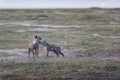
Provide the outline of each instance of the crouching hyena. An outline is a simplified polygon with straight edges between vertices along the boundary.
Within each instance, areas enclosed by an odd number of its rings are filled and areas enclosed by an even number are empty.
[[[30,57],[30,54],[32,51],[33,55],[33,59],[35,56],[35,54],[38,58],[39,50],[39,44],[42,39],[41,37],[36,35],[33,39],[29,40],[29,46],[28,53],[28,57]]]
[[[47,56],[46,54],[47,58],[50,51],[55,53],[57,56],[58,58],[59,56],[59,54],[63,56],[64,58],[64,55],[61,51],[60,47],[53,45],[55,44],[51,44],[47,43],[44,39],[44,41],[41,41],[41,44],[46,47],[47,52]]]

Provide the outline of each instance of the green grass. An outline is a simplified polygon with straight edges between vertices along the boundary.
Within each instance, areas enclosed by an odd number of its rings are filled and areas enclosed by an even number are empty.
[[[33,28],[39,28],[39,26],[31,26],[13,25],[8,24],[4,25],[0,25],[0,49],[6,49],[4,50],[20,48],[21,49],[28,49],[28,40],[32,38],[33,35],[38,34],[42,36],[42,38],[51,43],[55,44],[59,46],[63,49],[76,48],[81,48],[86,50],[86,53],[95,54],[101,53],[106,54],[110,53],[115,54],[119,54],[120,48],[120,39],[118,38],[111,38],[108,36],[113,36],[117,37],[120,35],[119,18],[120,13],[119,15],[120,10],[118,9],[44,9],[36,10],[38,9],[34,10],[0,10],[0,16],[1,22],[6,23],[17,21],[35,21],[36,25],[42,24],[57,25],[72,25],[73,27],[71,28],[57,28],[56,27],[54,31],[34,31],[18,32],[15,31],[19,30],[27,30]],[[63,80],[67,79],[70,80],[74,79],[79,80],[119,80],[120,78],[120,61],[110,60],[99,60],[88,58],[56,58],[52,57],[54,58],[42,59],[38,60],[38,61],[31,59],[29,59],[23,62],[22,61],[18,62],[13,60],[1,60],[0,63],[0,79],[3,80],[32,80],[41,79],[46,80],[50,79],[57,80]],[[1,57],[6,56],[12,56],[8,54],[1,53],[0,55]],[[41,53],[45,52],[42,46],[40,46],[40,53]],[[74,28],[74,24],[75,25],[81,26],[83,27],[78,28]],[[104,37],[99,37],[92,35],[94,34],[98,34]],[[40,19],[44,17],[46,19]]]
[[[19,80],[21,79],[25,80],[42,79],[51,79],[56,78],[54,79],[59,80],[59,78],[63,79],[63,80],[68,78],[73,79],[80,79],[84,80],[88,79],[93,80],[93,79],[102,80],[100,79],[105,80],[107,79],[112,80],[112,79],[119,80],[120,73],[119,73],[120,68],[119,61],[115,61],[103,60],[102,61],[91,59],[77,59],[73,58],[73,59],[68,58],[62,59],[58,58],[60,59],[52,59],[46,60],[44,59],[41,61],[36,62],[36,61],[23,62],[7,61],[1,61],[0,64],[0,71],[2,71],[2,73],[0,75],[1,78],[4,79],[8,80],[9,79],[15,79]],[[6,71],[8,72],[5,72]]]
[[[37,9],[23,10],[25,9],[17,10],[0,10],[0,15],[1,13],[0,18],[2,20],[12,21],[21,20],[31,20],[29,21],[33,20],[37,22],[37,23],[48,24],[67,25],[71,25],[88,24],[119,24],[119,21],[120,17],[119,19],[120,13],[119,15],[120,10],[119,8],[117,9],[98,9],[100,8],[96,9],[91,8],[89,9]]]
[[[16,32],[16,30],[20,30],[23,29],[28,30],[30,28],[38,28],[36,27],[30,26],[24,27],[26,26],[7,26],[5,27],[1,25],[0,28],[1,28],[0,35],[0,45],[1,43],[0,49],[7,49],[20,48],[24,49],[23,48],[27,49],[28,47],[28,42],[31,37],[33,37],[30,35],[40,34],[43,38],[44,39],[49,42],[57,45],[62,47],[63,48],[82,48],[86,49],[90,53],[115,53],[115,51],[119,50],[120,46],[119,47],[120,42],[119,38],[110,38],[107,36],[119,36],[120,34],[119,29],[120,31],[120,27],[115,27],[115,25],[114,25],[110,27],[99,27],[99,25],[85,27],[76,29],[77,28],[65,28],[57,29],[53,31],[32,31],[20,32]],[[93,36],[92,34],[98,34],[102,36],[106,36],[106,38],[98,37]],[[40,50],[42,48],[41,46]]]

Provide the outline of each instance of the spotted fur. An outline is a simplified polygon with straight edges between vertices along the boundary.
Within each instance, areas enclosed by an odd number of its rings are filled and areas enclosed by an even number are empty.
[[[41,41],[41,43],[45,48],[46,46],[47,54],[46,56],[48,57],[50,55],[48,55],[50,51],[55,53],[57,56],[58,58],[59,56],[59,54],[63,56],[64,58],[64,55],[61,51],[60,47],[57,46],[53,44],[50,44],[45,41]]]

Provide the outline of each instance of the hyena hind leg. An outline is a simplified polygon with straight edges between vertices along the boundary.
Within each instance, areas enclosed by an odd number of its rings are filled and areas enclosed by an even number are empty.
[[[62,53],[60,47],[58,50],[58,53],[64,57],[64,54]]]
[[[57,56],[58,58],[59,56],[59,55],[58,51],[53,51]]]
[[[64,58],[64,55],[60,50],[59,54],[61,54]]]

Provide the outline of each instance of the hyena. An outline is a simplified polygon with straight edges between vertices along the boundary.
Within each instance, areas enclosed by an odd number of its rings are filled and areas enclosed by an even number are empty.
[[[28,57],[30,57],[30,54],[32,51],[33,55],[33,59],[35,56],[35,54],[38,58],[39,50],[39,44],[42,39],[41,37],[36,35],[34,38],[29,41],[29,46],[28,53]]]
[[[64,58],[64,55],[61,51],[60,47],[56,46],[57,45],[47,43],[45,40],[40,42],[42,43],[41,44],[45,47],[46,47],[47,52],[47,56],[46,54],[47,58],[50,51],[55,53],[57,56],[58,58],[59,56],[59,54],[63,56]]]

